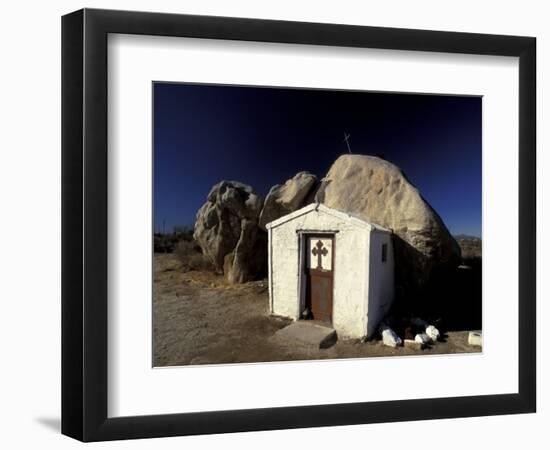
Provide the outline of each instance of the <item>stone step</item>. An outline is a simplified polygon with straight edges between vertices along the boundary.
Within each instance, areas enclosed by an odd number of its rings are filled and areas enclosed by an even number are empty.
[[[311,321],[299,320],[279,330],[275,333],[274,338],[289,343],[295,343],[307,346],[310,346],[321,349],[327,348],[335,344],[337,340],[337,335],[334,329]]]

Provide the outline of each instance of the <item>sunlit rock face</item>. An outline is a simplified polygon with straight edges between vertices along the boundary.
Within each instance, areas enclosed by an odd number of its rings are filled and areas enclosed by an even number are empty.
[[[350,213],[366,221],[380,225],[393,231],[395,259],[396,283],[408,291],[420,288],[426,284],[437,270],[456,267],[460,262],[460,248],[437,213],[423,198],[417,188],[410,183],[399,167],[383,159],[373,156],[349,154],[341,156],[334,162],[315,195],[315,201],[322,203],[329,207]]]
[[[252,187],[242,183],[233,181],[222,181],[213,187],[207,197],[207,201],[197,212],[194,234],[194,238],[200,246],[203,252],[212,262],[219,272],[223,272],[228,281],[235,283],[240,283],[252,280],[261,275],[266,269],[267,254],[266,233],[258,227],[258,220],[263,204],[262,198],[254,191]]]
[[[299,209],[307,204],[308,196],[317,184],[317,177],[309,172],[299,172],[292,178],[288,180],[283,184],[273,186],[266,197],[259,219],[259,224],[261,228],[265,230],[265,225],[270,222]]]

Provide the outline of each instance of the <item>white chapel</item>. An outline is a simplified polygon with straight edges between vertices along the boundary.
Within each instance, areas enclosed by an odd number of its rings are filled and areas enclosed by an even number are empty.
[[[394,295],[394,261],[391,231],[348,214],[319,204],[314,203],[267,224],[268,237],[270,314],[299,320],[305,316],[327,324],[335,329],[339,336],[356,338],[371,337],[390,308]]]

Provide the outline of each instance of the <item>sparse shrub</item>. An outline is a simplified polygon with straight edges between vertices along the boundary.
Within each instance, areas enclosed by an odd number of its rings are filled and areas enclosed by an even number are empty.
[[[193,227],[183,226],[177,226],[173,228],[173,233],[154,233],[154,253],[172,253],[175,249],[178,243],[182,241],[193,241]]]
[[[185,226],[176,226],[173,228],[173,232],[172,234],[177,241],[181,241],[183,240],[188,241],[192,241],[193,239],[193,234],[194,230],[193,227]]]
[[[154,234],[154,253],[171,253],[174,249],[177,242],[171,234]]]
[[[194,241],[180,240],[175,247],[174,252],[179,260],[182,264],[182,269],[185,271],[197,270],[198,271],[214,271],[214,267],[210,260],[203,254],[199,245]]]

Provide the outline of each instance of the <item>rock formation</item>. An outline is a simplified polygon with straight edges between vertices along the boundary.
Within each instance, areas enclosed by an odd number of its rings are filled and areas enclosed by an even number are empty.
[[[264,274],[267,262],[267,244],[266,233],[258,227],[258,220],[263,204],[261,197],[250,186],[234,181],[222,181],[213,187],[207,197],[207,201],[197,212],[194,234],[194,238],[199,244],[204,253],[212,262],[218,271],[223,272],[228,281],[235,283],[240,283],[252,280]]]
[[[264,231],[266,224],[307,205],[306,199],[317,183],[317,177],[309,172],[300,172],[292,178],[288,180],[282,185],[276,185],[271,188],[265,200],[264,205],[259,218],[259,225]]]
[[[390,229],[394,232],[394,245],[396,268],[396,283],[407,291],[424,286],[436,270],[447,267],[456,267],[460,262],[460,248],[438,215],[422,197],[417,188],[412,185],[398,167],[383,159],[371,155],[341,155],[333,164],[316,193],[315,200],[328,206],[354,215],[368,221]]]
[[[417,188],[412,185],[398,167],[383,159],[373,156],[345,154],[341,156],[334,162],[325,178],[319,183],[316,176],[308,172],[300,172],[283,184],[272,186],[264,202],[252,187],[235,181],[223,181],[215,185],[208,194],[207,201],[198,211],[195,226],[194,237],[219,272],[223,272],[229,281],[237,283],[249,281],[264,275],[267,264],[267,239],[264,225],[315,201],[345,212],[390,229],[394,232],[394,247],[396,267],[396,281],[398,288],[409,294],[425,286],[436,271],[460,265],[460,248],[439,216],[422,197]]]

